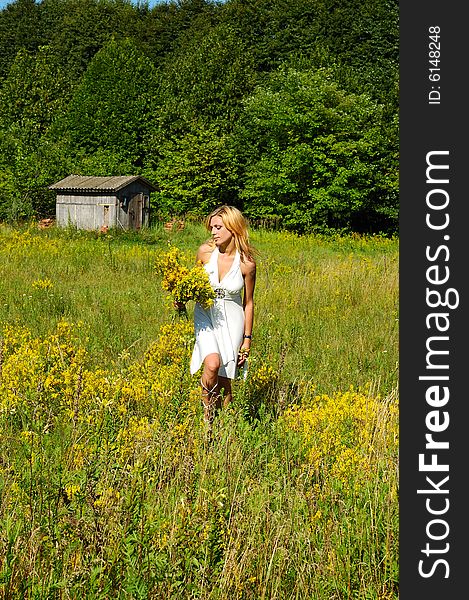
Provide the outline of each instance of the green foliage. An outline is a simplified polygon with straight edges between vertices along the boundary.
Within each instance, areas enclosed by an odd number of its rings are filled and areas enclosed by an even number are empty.
[[[261,0],[230,0],[222,6],[221,18],[235,28],[238,36],[251,48],[256,60],[256,69],[262,73],[276,70],[280,65],[293,64],[298,57],[305,59],[311,68],[334,65],[339,82],[345,88],[358,93],[365,91],[381,102],[387,102],[393,95],[393,108],[397,109],[395,87],[398,77],[399,34],[398,25],[398,2],[394,0],[373,0],[365,5],[359,0],[346,0],[338,3],[334,0],[272,0],[268,2]]]
[[[348,94],[339,88],[328,71],[306,72],[283,69],[277,72],[246,101],[246,115],[238,134],[239,144],[255,150],[246,156],[245,186],[241,193],[247,214],[254,218],[281,219],[283,226],[301,231],[351,230],[389,229],[396,226],[397,198],[397,163],[390,165],[393,169],[386,179],[384,164],[390,150],[388,142],[382,134],[382,108],[365,95]]]
[[[147,10],[144,4],[140,4],[140,12],[143,26],[139,29],[138,42],[144,51],[157,65],[166,57],[174,53],[180,45],[181,38],[185,36],[188,30],[192,28],[195,33],[201,29],[205,29],[205,23],[211,23],[217,8],[215,3],[204,0],[172,1],[155,3],[152,8]]]
[[[42,216],[53,217],[55,213],[55,194],[46,188],[50,183],[63,177],[63,172],[69,172],[71,165],[67,161],[67,156],[60,144],[55,144],[46,138],[41,139],[34,151],[27,147],[12,133],[7,133],[0,142],[0,153],[5,152],[4,164],[0,178],[0,218],[9,221],[16,221],[30,218],[34,216]],[[4,161],[0,160],[0,168]]]
[[[161,212],[170,215],[180,215],[188,213],[195,215],[205,215],[219,204],[235,202],[238,185],[237,158],[232,149],[229,136],[220,133],[213,128],[199,128],[173,140],[167,140],[147,154],[147,177],[157,185],[158,191],[152,195],[156,205]]]
[[[148,119],[152,94],[153,63],[136,49],[131,40],[112,40],[93,57],[69,105],[65,118],[58,128],[69,139],[70,151],[79,155],[80,149],[89,154],[99,152],[111,152],[122,160],[130,159],[135,166],[141,159],[141,142],[149,126]]]
[[[48,136],[55,119],[64,109],[70,85],[68,75],[57,62],[49,47],[42,47],[34,54],[23,49],[19,51],[0,90],[0,135],[2,176],[0,180],[0,218],[11,220],[28,217],[36,213],[53,215],[55,199],[47,189],[47,184],[61,173],[67,156],[60,144],[54,144]]]
[[[34,147],[37,140],[47,132],[55,117],[63,111],[67,103],[70,86],[68,75],[58,62],[48,46],[42,46],[34,54],[23,49],[19,51],[12,64],[8,75],[0,89],[0,112],[2,116],[0,127],[3,131],[10,129],[16,131],[24,143]]]
[[[340,72],[342,84],[356,92],[364,91],[379,101],[388,103],[392,100],[393,110],[398,109],[396,87],[398,79],[399,37],[399,0],[374,0],[364,3],[359,0],[342,0],[339,4],[334,0],[313,0],[318,8],[318,17],[316,26],[322,42],[341,65]]]
[[[254,56],[257,70],[262,73],[274,70],[298,55],[310,57],[317,55],[318,43],[318,29],[317,25],[319,14],[317,0],[275,0],[267,2],[263,0],[230,0],[223,5],[221,12],[221,20],[229,24],[236,34],[251,50]]]
[[[375,0],[364,5],[356,0],[347,0],[338,5],[330,0],[242,0],[173,0],[150,7],[144,2],[135,4],[128,0],[14,0],[0,12],[0,122],[1,144],[0,217],[13,219],[53,213],[54,201],[46,186],[72,172],[100,175],[142,174],[158,184],[160,190],[152,197],[153,204],[166,215],[200,214],[225,201],[243,208],[253,218],[271,220],[298,231],[355,230],[393,232],[397,229],[398,83],[398,2]]]
[[[130,37],[138,39],[138,32],[141,26],[139,12],[130,0],[43,0],[40,6],[42,19],[45,24],[47,42],[55,51],[57,56],[77,83],[98,51],[104,47],[112,38],[121,39]]]
[[[215,125],[225,131],[231,130],[241,111],[241,99],[252,90],[256,79],[251,49],[245,46],[228,26],[210,26],[205,24],[203,28],[191,28],[180,42],[179,48],[166,59],[159,75],[161,104],[155,117],[161,137],[166,138],[193,130],[194,125],[203,128],[209,125]]]
[[[46,44],[42,20],[40,17],[40,8],[34,0],[17,0],[13,2],[9,2],[7,6],[0,11],[0,83],[4,77],[6,77],[11,66],[18,52],[22,49],[33,52],[42,44]]]

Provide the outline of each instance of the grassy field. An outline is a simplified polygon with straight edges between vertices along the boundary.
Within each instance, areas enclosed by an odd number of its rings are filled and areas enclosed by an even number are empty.
[[[248,379],[236,382],[234,403],[216,418],[212,442],[208,444],[203,427],[197,376],[191,377],[187,369],[193,341],[190,303],[188,321],[176,319],[155,272],[155,261],[172,243],[187,254],[188,265],[207,234],[198,223],[187,223],[182,232],[168,233],[160,226],[136,233],[112,232],[106,235],[68,230],[0,227],[0,598],[323,599],[388,600],[398,598],[398,391],[398,241],[375,237],[339,237],[333,239],[254,229],[251,239],[259,251],[254,334]]]

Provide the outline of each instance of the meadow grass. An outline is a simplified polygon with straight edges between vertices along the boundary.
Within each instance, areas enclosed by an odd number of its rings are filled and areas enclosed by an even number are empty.
[[[259,251],[253,348],[248,378],[235,384],[235,402],[216,417],[211,442],[204,431],[197,378],[187,372],[192,344],[191,305],[188,322],[175,319],[153,267],[170,242],[185,251],[190,262],[207,234],[198,223],[187,223],[183,231],[167,234],[161,226],[135,233],[112,232],[107,236],[73,230],[0,227],[0,594],[2,598],[302,599],[307,600],[371,599],[392,600],[398,598],[397,351],[398,241],[382,238],[297,236],[289,233],[254,230],[251,239]]]
[[[291,383],[306,379],[314,383],[318,390],[327,392],[373,383],[379,392],[390,392],[396,384],[398,341],[398,262],[397,241],[384,238],[339,238],[335,240],[260,230],[252,232],[252,239],[259,251],[253,350],[253,357],[262,357],[281,371],[282,380]],[[183,231],[169,234],[158,228],[139,233],[113,233],[107,236],[73,230],[17,231],[1,230],[1,249],[0,323],[25,324],[38,334],[48,334],[62,318],[82,325],[83,340],[98,364],[109,365],[125,352],[138,359],[154,339],[170,312],[154,268],[157,256],[166,251],[169,242],[185,251],[192,260],[199,244],[208,236],[200,225],[189,223]],[[188,307],[190,319],[194,305],[190,302]],[[50,285],[41,287],[45,279]]]

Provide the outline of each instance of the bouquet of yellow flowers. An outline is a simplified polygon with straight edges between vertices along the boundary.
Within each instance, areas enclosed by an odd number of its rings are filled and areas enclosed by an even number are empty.
[[[161,284],[164,290],[169,292],[179,313],[186,313],[185,303],[192,299],[200,304],[206,309],[212,305],[215,294],[210,282],[207,274],[201,263],[189,268],[183,262],[183,255],[179,248],[172,246],[168,252],[158,258],[155,267],[157,273],[163,276]]]

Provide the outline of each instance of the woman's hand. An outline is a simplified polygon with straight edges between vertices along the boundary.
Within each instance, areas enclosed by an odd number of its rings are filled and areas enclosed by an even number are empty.
[[[249,356],[250,350],[251,349],[243,345],[238,352],[238,366],[242,366],[247,360]]]

